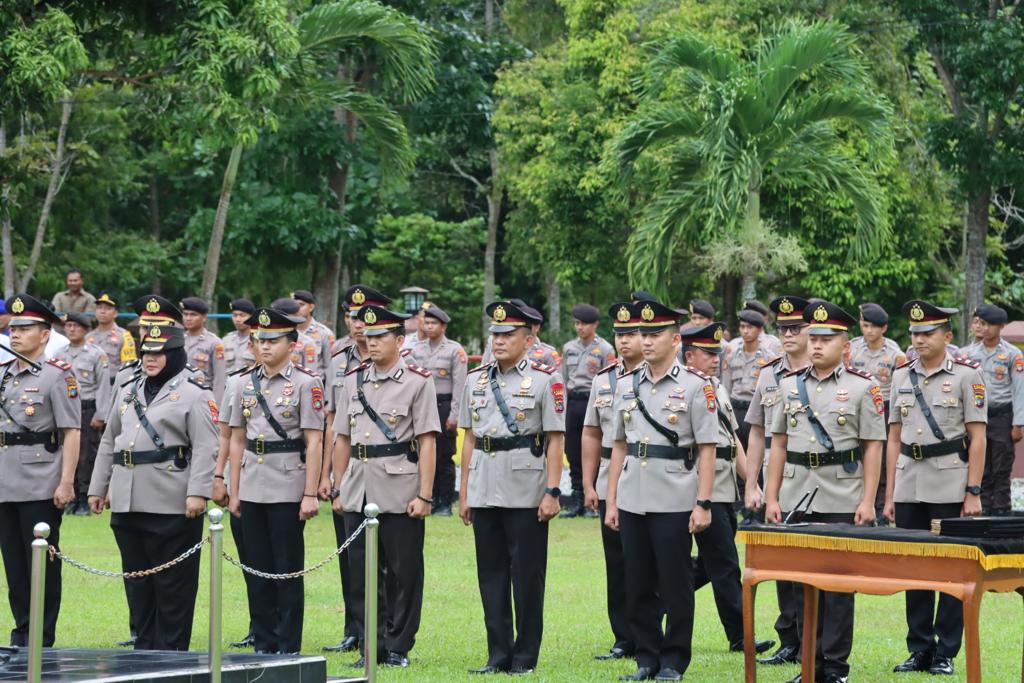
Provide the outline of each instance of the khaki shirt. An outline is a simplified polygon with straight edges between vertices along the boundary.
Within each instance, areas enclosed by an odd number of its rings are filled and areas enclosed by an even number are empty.
[[[557,350],[552,346],[542,341],[537,337],[534,344],[527,353],[529,360],[551,366],[557,369],[560,367],[561,358]],[[481,364],[484,365],[489,364],[494,361],[492,346],[492,340],[490,335],[486,341]]]
[[[459,406],[468,370],[468,358],[461,344],[443,336],[439,343],[434,344],[429,340],[422,341],[413,346],[411,354],[416,364],[430,372],[434,381],[436,393],[440,395],[448,395],[452,397],[449,417],[456,420],[459,413]]]
[[[678,447],[692,447],[704,444],[717,444],[719,431],[717,413],[719,409],[710,377],[684,366],[676,360],[669,372],[655,383],[650,376],[649,366],[645,363],[618,381],[614,404],[616,415],[614,440],[670,447],[672,443],[649,423],[638,408],[640,399],[656,422],[678,433]],[[684,459],[641,458],[627,455],[618,483],[617,504],[620,509],[636,514],[691,511],[694,507],[698,491],[698,477],[695,463],[689,470]],[[633,392],[634,377],[639,374],[639,393]]]
[[[86,342],[77,347],[69,344],[60,350],[54,357],[70,364],[77,381],[81,401],[90,400],[95,401],[95,410],[94,419],[105,420],[110,408],[110,403],[112,396],[111,368],[106,355],[100,348]]]
[[[926,374],[917,359],[897,369],[893,378],[890,402],[890,424],[902,424],[901,441],[905,444],[931,445],[938,442],[917,402],[910,378],[911,371],[917,374],[922,394],[946,440],[959,439],[965,436],[967,423],[976,422],[987,423],[986,388],[980,371],[972,361],[955,361],[947,348],[947,358],[940,367]],[[963,462],[957,453],[917,460],[902,453],[897,460],[894,496],[894,502],[954,503],[964,501],[968,472],[968,463]]]
[[[363,390],[366,401],[394,433],[397,442],[410,442],[422,435],[441,432],[437,410],[435,389],[429,372],[400,356],[395,365],[386,371],[381,371],[371,361],[361,364],[347,374],[340,392],[333,429],[335,434],[349,436],[353,452],[339,487],[342,507],[348,511],[361,511],[366,503],[376,503],[383,513],[405,514],[407,505],[419,495],[420,485],[419,464],[404,454],[360,459],[358,445],[381,445],[391,443],[364,408],[357,395],[358,372],[363,372]]]
[[[332,349],[335,339],[333,332],[320,322],[313,319],[309,325],[304,330],[300,330],[312,343],[312,349],[309,348],[308,341],[305,351],[306,356],[304,368],[318,375],[322,379],[326,377],[332,355]]]
[[[72,294],[69,290],[65,290],[55,295],[52,300],[54,308],[58,314],[67,313],[80,313],[95,312],[96,302],[95,296],[83,289],[76,295]]]
[[[959,355],[979,363],[986,387],[988,405],[990,409],[999,408],[1012,404],[1013,416],[1012,425],[1017,426],[1024,426],[1024,354],[1017,347],[1001,338],[995,348],[989,349],[981,342],[975,342],[961,349]]]
[[[363,359],[354,341],[350,341],[350,343],[340,349],[332,356],[329,374],[327,380],[327,388],[328,394],[327,398],[328,410],[334,413],[341,399],[340,395],[344,384],[344,379],[348,372],[353,370],[369,357]]]
[[[226,376],[225,355],[224,346],[220,338],[204,328],[199,335],[185,334],[185,348],[189,362],[195,369],[195,378],[201,383],[209,384],[217,401],[222,401]]]
[[[540,504],[546,486],[547,468],[546,450],[537,457],[528,446],[505,451],[485,453],[482,449],[484,437],[514,437],[503,417],[490,385],[490,378],[494,376],[511,415],[519,425],[519,435],[535,435],[550,432],[565,432],[565,386],[552,366],[531,361],[528,353],[505,373],[497,363],[480,366],[469,373],[460,404],[459,427],[473,431],[477,447],[471,455],[467,486],[469,507],[533,508]]]
[[[763,427],[765,434],[765,447],[763,459],[762,471],[766,480],[770,451],[771,427],[775,413],[782,407],[782,397],[779,390],[779,383],[782,377],[793,369],[788,356],[784,355],[765,366],[759,376],[750,405],[743,419],[750,425]]]
[[[0,411],[0,428],[4,432],[55,432],[65,429],[79,430],[81,426],[81,409],[78,386],[70,365],[62,361],[52,360],[41,362],[41,370],[30,367],[20,370],[15,359],[0,365],[0,397],[6,412]],[[63,456],[61,448],[55,444],[0,446],[0,503],[44,500],[52,498],[61,478]]]
[[[612,346],[598,335],[589,344],[584,344],[578,337],[566,343],[563,348],[562,361],[563,365],[562,370],[568,391],[572,392],[581,391],[589,392],[595,377],[600,370],[616,360],[615,352]]]
[[[854,369],[871,374],[878,382],[884,394],[888,398],[891,386],[892,374],[895,369],[906,361],[906,357],[897,343],[889,338],[883,338],[884,342],[882,348],[878,350],[871,350],[862,336],[852,340],[850,353],[847,364]]]
[[[94,329],[87,334],[85,339],[87,343],[98,346],[106,355],[111,365],[116,369],[127,363],[137,359],[137,352],[134,338],[128,331],[114,324],[110,331]]]
[[[322,348],[319,342],[311,337],[303,331],[298,331],[298,339],[293,343],[291,355],[291,361],[294,366],[308,371],[317,374],[316,370],[320,364]]]
[[[719,417],[718,421],[718,438],[716,446],[733,448],[733,460],[727,460],[719,458],[716,453],[714,483],[710,501],[717,503],[732,503],[736,501],[738,494],[738,485],[736,479],[736,468],[735,449],[736,441],[735,432],[738,428],[739,424],[727,393],[718,378],[712,378],[715,387],[719,410],[719,414],[725,416],[729,423],[728,428]],[[699,474],[699,463],[697,469]]]
[[[267,441],[279,441],[281,438],[272,427],[257,397],[255,381],[259,381],[268,408],[289,439],[303,439],[305,429],[322,430],[324,425],[324,400],[323,385],[319,378],[289,363],[279,373],[267,378],[264,367],[240,376],[232,402],[230,424],[232,428],[245,428],[247,442],[262,437]],[[277,452],[258,455],[247,446],[242,457],[239,496],[241,500],[256,503],[296,503],[301,501],[306,481],[305,446],[292,452]]]
[[[735,401],[743,401],[748,402],[752,400],[757,381],[763,367],[779,356],[772,349],[770,344],[762,334],[758,339],[758,348],[751,354],[747,354],[743,349],[742,339],[737,339],[727,347],[723,355],[721,378],[731,398]]]
[[[602,434],[601,445],[603,449],[611,449],[614,444],[615,420],[615,411],[613,406],[614,396],[619,382],[625,373],[624,364],[618,361],[600,370],[592,383],[584,420],[584,426],[600,428]],[[605,457],[602,453],[595,487],[599,500],[606,500],[608,480],[608,468],[611,456]]]
[[[813,413],[832,440],[835,452],[863,447],[862,441],[884,441],[886,437],[884,414],[884,398],[876,380],[865,374],[850,370],[840,365],[823,379],[818,379],[813,372],[798,371],[784,376],[778,385],[782,407],[774,412],[771,428],[772,435],[785,434],[788,438],[787,451],[799,453],[826,453],[831,452],[819,441],[807,414]],[[858,460],[850,472],[839,464],[811,468],[786,462],[778,500],[783,511],[791,511],[805,493],[819,486],[810,513],[854,513],[864,496],[863,462]],[[799,395],[797,380],[805,373],[808,405],[804,405]]]
[[[89,489],[89,496],[109,496],[112,512],[134,512],[166,514],[185,514],[186,496],[210,498],[212,494],[213,477],[219,446],[219,433],[216,424],[218,408],[211,392],[192,380],[189,370],[183,370],[162,386],[148,405],[143,390],[144,378],[140,378],[120,390],[101,441]],[[149,451],[157,448],[140,420],[133,401],[138,401],[143,408],[145,417],[169,449],[182,447],[191,449],[191,459],[185,468],[178,467],[174,460],[127,466],[114,463],[114,457],[125,451]]]
[[[237,330],[226,335],[222,340],[226,373],[230,374],[242,368],[252,366],[255,361],[255,357],[248,347],[250,334],[246,332],[239,332]]]

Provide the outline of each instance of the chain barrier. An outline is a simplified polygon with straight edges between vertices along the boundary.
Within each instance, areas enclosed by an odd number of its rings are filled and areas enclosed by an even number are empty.
[[[149,569],[123,572],[114,572],[95,568],[74,559],[61,552],[52,544],[48,546],[48,555],[51,562],[58,558],[69,565],[88,573],[99,576],[110,578],[131,579],[144,578],[166,570],[182,562],[199,551],[204,545],[210,542],[210,537],[206,536],[199,542],[174,559]]]
[[[320,562],[309,567],[294,572],[275,574],[261,571],[248,566],[227,553],[222,551],[223,558],[244,572],[257,577],[269,580],[288,580],[305,576],[322,568],[339,556],[354,541],[367,525],[368,519],[364,519],[351,536],[344,541],[341,546]]]

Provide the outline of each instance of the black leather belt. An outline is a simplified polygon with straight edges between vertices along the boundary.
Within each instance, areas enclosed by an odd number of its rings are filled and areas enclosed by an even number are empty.
[[[612,454],[612,447],[601,447],[601,459],[610,459]]]
[[[305,441],[301,438],[269,441],[261,438],[247,440],[247,449],[259,456],[268,453],[296,452],[303,453],[305,449]]]
[[[916,460],[923,460],[923,459],[956,453],[966,453],[967,447],[966,440],[963,437],[955,439],[928,445],[912,444],[900,443],[900,450],[901,454],[906,455]]]
[[[716,458],[721,460],[732,461],[735,456],[735,447],[730,446],[728,447],[716,447]]]
[[[57,432],[30,432],[0,432],[0,446],[28,445],[51,444],[56,445],[58,437]]]
[[[590,390],[575,390],[573,391],[569,391],[568,394],[570,399],[579,400],[589,400]]]
[[[987,411],[987,417],[999,417],[1005,415],[1012,415],[1013,411],[1013,407],[1012,403],[1007,403],[997,406],[990,404]]]
[[[770,435],[766,435],[764,441],[766,450],[771,448],[772,440],[772,436]]]
[[[452,402],[453,394],[437,394],[436,397],[437,402]]]
[[[129,468],[143,464],[163,463],[169,460],[175,460],[179,467],[185,468],[191,456],[191,449],[184,447],[176,447],[142,451],[122,450],[114,454],[113,464]]]
[[[804,453],[787,451],[786,459],[787,463],[798,465],[811,469],[815,469],[822,466],[839,465],[860,461],[863,456],[861,447],[847,450],[821,453]]]
[[[358,444],[352,444],[352,455],[363,461],[373,458],[400,455],[408,455],[414,451],[414,446],[413,441],[405,441],[401,442],[374,445]]]
[[[640,458],[648,458],[678,460],[687,460],[692,462],[694,458],[693,450],[689,447],[677,447],[665,445],[652,445],[645,442],[634,442],[628,444],[628,455]]]
[[[82,399],[81,404],[82,408],[95,410],[96,404],[95,399]]]
[[[524,435],[505,437],[491,437],[486,435],[481,438],[477,438],[475,448],[486,453],[505,451],[528,447],[534,449],[542,438],[541,434],[535,435]]]
[[[738,412],[741,408],[745,412],[751,406],[751,401],[747,400],[732,399],[730,396],[730,401],[734,409],[734,412]]]

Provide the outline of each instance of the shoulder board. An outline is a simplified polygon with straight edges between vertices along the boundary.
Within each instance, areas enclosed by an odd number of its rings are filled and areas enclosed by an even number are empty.
[[[366,360],[354,368],[353,368],[346,373],[346,376],[351,375],[355,373],[360,370],[366,369],[370,366],[371,362],[370,360]]]
[[[710,381],[711,377],[697,369],[689,366],[686,366],[684,369],[691,374],[696,376],[705,381]]]
[[[604,374],[613,370],[619,367],[619,362],[615,361],[598,371],[598,375]]]
[[[969,358],[958,355],[954,357],[954,363],[975,369],[977,369],[980,367],[980,363]]]
[[[625,377],[633,375],[643,367],[643,363],[639,363],[638,365],[631,370],[623,374],[621,377]]]
[[[292,366],[297,370],[303,373],[312,377],[319,377],[319,375],[305,368],[297,366]]]
[[[247,374],[253,371],[259,365],[255,365],[251,366],[245,366],[228,373],[228,376],[234,376]]]
[[[131,377],[120,385],[122,388],[136,381],[140,377],[141,373],[133,373]]]
[[[405,348],[400,351],[400,357],[404,357],[408,356],[411,352],[411,348]]]
[[[185,368],[194,373],[198,370],[195,366],[190,363],[186,363]]]
[[[907,367],[908,367],[917,359],[908,359],[903,363],[895,367],[894,370],[898,370]]]
[[[800,373],[807,368],[802,368],[798,369],[792,369],[785,372],[782,376],[783,378],[795,376]]]
[[[549,365],[539,362],[533,361],[535,362],[531,362],[531,367],[536,370],[543,372],[547,374],[553,374],[556,369],[554,366]]]
[[[0,367],[9,365],[9,364],[13,363],[16,359],[15,358],[11,358],[5,361],[1,362],[0,363]]]
[[[406,368],[412,372],[421,376],[430,378],[432,376],[431,372],[413,363],[406,363]]]
[[[207,383],[200,382],[194,377],[189,377],[187,381],[192,384],[204,390],[211,390],[211,385]]]
[[[471,374],[477,372],[487,369],[493,366],[494,362],[492,362],[480,365],[467,371],[467,374]]]
[[[853,375],[858,376],[862,378],[871,380],[875,378],[869,373],[848,366],[845,367],[845,371]]]
[[[56,367],[63,371],[67,371],[72,369],[72,366],[68,363],[62,360],[52,358],[47,360],[47,363]]]
[[[765,366],[774,366],[780,364],[784,357],[780,355],[774,359],[766,363]]]

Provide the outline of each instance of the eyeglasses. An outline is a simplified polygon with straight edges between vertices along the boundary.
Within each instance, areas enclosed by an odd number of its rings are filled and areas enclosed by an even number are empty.
[[[788,326],[779,328],[780,335],[785,336],[798,336],[802,331],[806,329],[809,325],[805,324],[804,325],[792,326]]]

